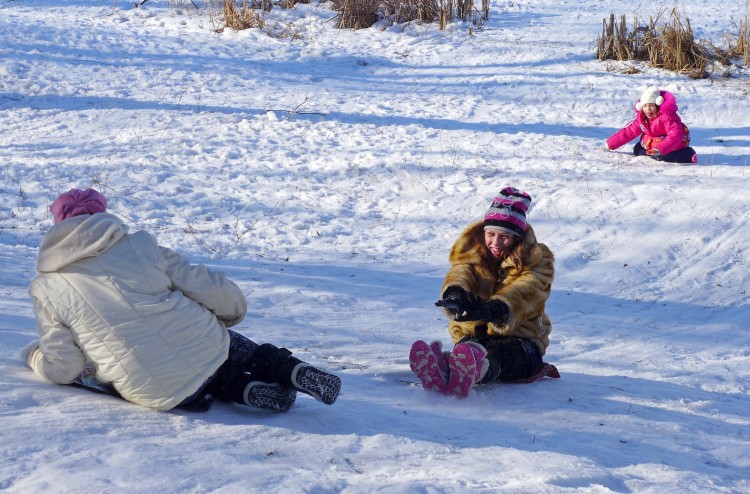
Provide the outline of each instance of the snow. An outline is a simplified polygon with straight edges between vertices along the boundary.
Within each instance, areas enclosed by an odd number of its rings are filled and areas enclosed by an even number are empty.
[[[623,73],[632,63],[594,61],[594,46],[605,16],[635,13],[632,2],[551,0],[493,1],[490,18],[480,29],[456,22],[443,32],[430,25],[379,26],[355,32],[334,29],[333,11],[315,2],[273,11],[267,22],[272,37],[258,30],[214,32],[209,18],[162,0],[150,0],[138,9],[120,1],[0,0],[0,269],[0,417],[0,490],[7,492],[176,492],[439,493],[445,492],[730,493],[750,492],[750,392],[749,267],[750,87],[747,70],[731,66],[703,81],[637,64],[639,74]],[[61,191],[90,186],[108,195],[111,211],[194,260],[224,271],[244,289],[251,309],[238,330],[252,339],[287,346],[303,359],[341,375],[344,390],[330,408],[303,395],[289,413],[276,414],[219,403],[206,413],[156,412],[112,398],[39,381],[19,359],[19,350],[37,335],[27,290],[42,235],[53,224],[48,205]],[[522,385],[484,385],[462,400],[425,393],[408,368],[408,349],[415,339],[448,339],[446,320],[434,305],[447,265],[448,249],[463,227],[483,214],[496,191],[507,183],[528,191],[534,199],[529,221],[556,256],[556,277],[548,307],[554,330],[546,359],[557,366],[563,378]],[[604,152],[604,139],[631,119],[633,102],[649,84],[674,92],[700,158],[699,165],[668,164],[631,156],[629,147]],[[744,2],[693,1],[638,5],[640,18],[679,6],[699,38],[719,44],[747,14]]]

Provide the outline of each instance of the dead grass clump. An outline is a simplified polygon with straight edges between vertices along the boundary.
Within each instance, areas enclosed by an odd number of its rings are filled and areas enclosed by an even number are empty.
[[[369,28],[377,22],[380,3],[378,0],[332,0],[332,8],[338,12],[337,21],[337,27],[343,29],[362,29]]]
[[[253,28],[263,28],[265,25],[265,18],[262,12],[268,12],[272,9],[271,0],[253,0],[251,3],[246,0],[220,0],[215,3],[211,2],[208,3],[209,15],[213,23],[216,32],[222,32],[226,27],[237,31]]]
[[[652,44],[648,46],[650,61],[653,66],[660,67],[670,70],[687,74],[692,78],[704,78],[709,76],[708,68],[711,61],[707,48],[702,44],[696,41],[688,18],[683,22],[675,8],[671,16],[671,24],[666,25],[661,31],[660,35]]]
[[[449,22],[458,19],[465,21],[470,20],[473,24],[478,25],[489,17],[489,0],[482,0],[481,10],[476,9],[473,0],[332,0],[332,8],[339,12],[338,19],[338,27],[346,29],[359,29],[371,27],[380,19],[384,19],[390,23],[403,23],[415,21],[419,23],[428,23],[439,22],[439,29],[444,30]]]
[[[295,5],[300,4],[309,4],[311,0],[278,0],[278,5],[283,8],[288,9],[292,9]]]
[[[728,64],[733,59],[738,59],[742,60],[745,66],[750,66],[750,29],[748,26],[750,20],[747,15],[745,20],[740,20],[738,34],[736,35],[725,35],[725,43],[726,49],[720,52],[726,56],[726,63]]]
[[[650,18],[648,25],[642,25],[636,17],[632,31],[628,31],[625,15],[617,23],[613,13],[608,21],[604,19],[602,35],[597,39],[597,59],[602,60],[636,60],[647,61],[654,66],[686,74],[693,78],[704,78],[708,76],[711,59],[709,51],[704,45],[696,41],[688,19],[682,20],[676,8],[670,14],[670,22],[661,27],[656,27],[662,12],[655,19]]]
[[[634,20],[634,28],[632,32],[628,31],[627,23],[625,14],[621,16],[619,22],[617,22],[614,14],[611,14],[608,22],[605,18],[603,22],[602,34],[597,40],[597,59],[602,60],[616,60],[620,61],[629,60],[642,60],[642,55],[637,35],[639,31],[645,30],[645,28],[639,26],[637,16]]]
[[[413,21],[420,23],[431,23],[438,19],[441,11],[441,7],[436,0],[387,0],[382,3],[384,17],[394,23],[401,23]],[[447,2],[441,1],[441,5]],[[452,0],[447,1],[452,4]]]

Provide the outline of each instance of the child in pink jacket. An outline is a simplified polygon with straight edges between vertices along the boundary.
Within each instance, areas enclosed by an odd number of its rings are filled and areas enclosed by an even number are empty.
[[[654,159],[661,161],[680,163],[697,163],[697,155],[694,149],[689,146],[690,140],[689,130],[682,122],[677,113],[678,107],[674,95],[666,91],[660,91],[657,87],[653,86],[646,89],[641,96],[640,100],[635,104],[635,119],[628,125],[607,139],[607,148],[612,151],[640,136],[639,142],[635,144],[633,151],[636,156],[647,155]]]

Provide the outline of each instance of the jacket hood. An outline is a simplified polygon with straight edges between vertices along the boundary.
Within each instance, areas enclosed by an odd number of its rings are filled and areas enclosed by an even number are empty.
[[[96,256],[108,250],[127,233],[128,227],[117,217],[108,213],[99,213],[91,215],[81,215],[70,218],[55,225],[47,231],[40,247],[37,263],[37,271],[40,273],[56,271],[74,262],[84,258]]]
[[[664,102],[659,107],[659,113],[677,114],[678,108],[675,96],[671,93],[666,91],[660,91],[660,95],[664,98]],[[640,100],[634,104],[634,108],[637,115],[643,115],[642,110],[635,108],[635,104],[637,104]]]

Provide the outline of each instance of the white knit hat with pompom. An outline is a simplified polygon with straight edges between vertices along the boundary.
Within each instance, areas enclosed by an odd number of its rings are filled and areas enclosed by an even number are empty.
[[[641,111],[643,105],[651,103],[660,106],[663,104],[664,100],[660,93],[660,92],[657,86],[652,86],[645,89],[635,107],[637,111]]]

